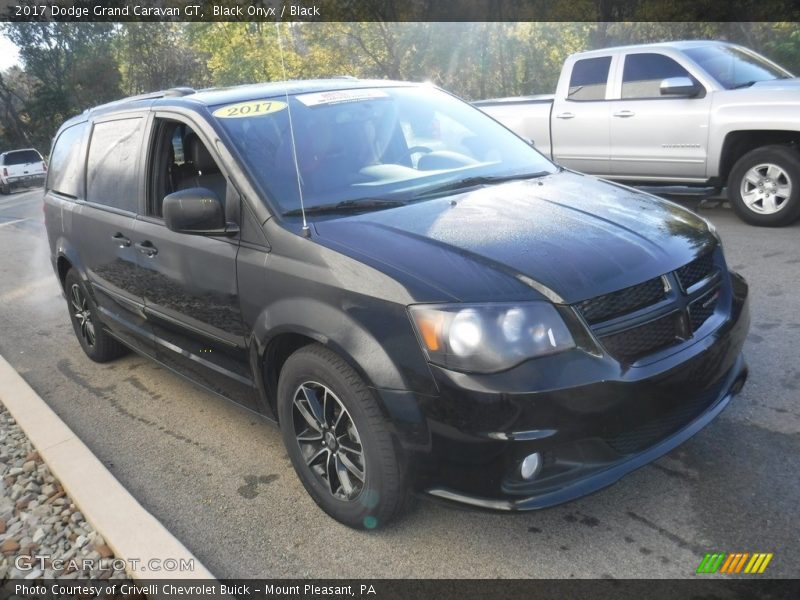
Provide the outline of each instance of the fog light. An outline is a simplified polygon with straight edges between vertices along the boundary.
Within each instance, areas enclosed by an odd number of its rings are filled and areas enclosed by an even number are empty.
[[[527,456],[521,463],[520,472],[523,479],[528,480],[533,479],[539,472],[541,465],[541,457],[539,453],[534,453]]]

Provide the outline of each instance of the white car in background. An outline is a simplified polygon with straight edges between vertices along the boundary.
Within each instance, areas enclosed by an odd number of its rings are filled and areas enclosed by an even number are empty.
[[[0,194],[9,194],[12,189],[20,187],[34,187],[44,185],[47,169],[44,159],[36,149],[22,149],[4,152],[0,156]]]

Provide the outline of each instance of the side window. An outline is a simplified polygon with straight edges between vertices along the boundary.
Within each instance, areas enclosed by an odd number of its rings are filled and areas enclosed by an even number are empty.
[[[664,79],[674,77],[691,77],[689,73],[674,60],[664,55],[652,53],[626,55],[624,66],[621,98],[626,99],[637,98],[641,99],[652,98],[661,98],[660,85]]]
[[[162,206],[164,197],[176,191],[198,187],[211,190],[224,205],[227,197],[227,181],[213,157],[199,136],[187,125],[181,122],[165,119],[156,119],[155,124],[156,133],[149,162],[147,214],[159,218],[163,216]]]
[[[602,57],[578,60],[573,66],[567,98],[571,100],[583,101],[590,100],[601,100],[605,98],[611,61],[611,57]]]
[[[93,128],[87,162],[87,181],[86,200],[92,202],[133,212],[138,210],[139,186],[136,167],[143,136],[144,118],[139,117],[96,123]]]
[[[47,189],[72,198],[78,198],[81,194],[81,182],[83,169],[82,141],[86,127],[86,123],[82,123],[64,130],[58,137],[54,145],[50,159],[49,172],[47,182]]]

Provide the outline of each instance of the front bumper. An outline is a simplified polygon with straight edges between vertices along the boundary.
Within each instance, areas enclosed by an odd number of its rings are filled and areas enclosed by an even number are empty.
[[[594,355],[578,350],[530,361],[503,373],[477,376],[432,367],[441,395],[416,399],[426,425],[427,447],[414,457],[419,487],[439,498],[485,508],[504,510],[534,510],[570,501],[610,485],[628,473],[664,455],[706,426],[724,409],[743,384],[748,372],[741,352],[749,326],[746,282],[733,273],[727,286],[729,312],[711,332],[687,342],[668,355],[642,366],[626,367],[606,355]],[[523,457],[538,451],[543,465],[534,479],[523,481],[519,469]]]

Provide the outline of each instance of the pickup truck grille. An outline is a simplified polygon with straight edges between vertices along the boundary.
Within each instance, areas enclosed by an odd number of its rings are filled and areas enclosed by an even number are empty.
[[[607,352],[622,363],[631,364],[658,351],[677,345],[690,338],[711,318],[717,309],[721,292],[720,268],[715,265],[715,252],[708,252],[673,272],[621,290],[579,302],[573,306],[583,317]]]

